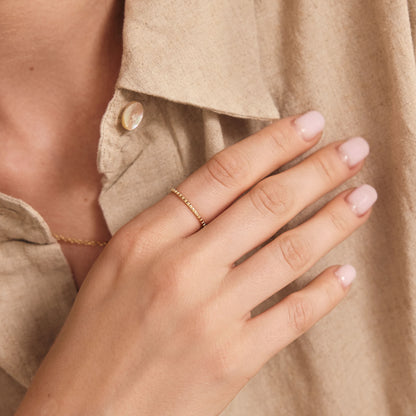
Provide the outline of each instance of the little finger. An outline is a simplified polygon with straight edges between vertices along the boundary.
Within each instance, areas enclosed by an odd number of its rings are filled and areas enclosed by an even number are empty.
[[[277,304],[255,317],[248,320],[243,328],[243,346],[248,355],[252,373],[256,372],[273,356],[300,336],[331,311],[345,297],[356,274],[354,267],[350,265],[346,265],[339,267],[333,266],[327,269],[302,289],[292,293]]]

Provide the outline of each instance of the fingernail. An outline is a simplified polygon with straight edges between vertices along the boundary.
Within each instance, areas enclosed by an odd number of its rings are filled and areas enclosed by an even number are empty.
[[[369,144],[364,138],[360,137],[353,137],[344,142],[339,146],[337,148],[343,161],[348,164],[349,168],[354,166],[365,158],[369,153]]]
[[[358,217],[366,213],[375,202],[377,199],[377,191],[371,186],[367,184],[364,184],[353,190],[345,199],[351,207],[354,213],[355,212]]]
[[[343,287],[348,287],[356,277],[356,270],[352,265],[348,264],[340,266],[336,269],[335,274]]]
[[[306,141],[310,141],[319,133],[323,130],[325,124],[325,120],[323,116],[320,112],[314,110],[305,113],[294,120],[294,124],[297,130],[302,137]]]

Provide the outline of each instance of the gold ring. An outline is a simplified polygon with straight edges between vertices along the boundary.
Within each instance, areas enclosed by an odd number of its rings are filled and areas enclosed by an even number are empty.
[[[175,188],[171,188],[170,192],[171,191],[172,192],[180,198],[186,205],[190,210],[197,218],[199,221],[202,227],[205,227],[206,225],[205,221],[203,219],[198,212],[184,195]]]

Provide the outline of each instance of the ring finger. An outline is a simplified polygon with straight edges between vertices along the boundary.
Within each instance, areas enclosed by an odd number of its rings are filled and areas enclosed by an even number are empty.
[[[316,111],[311,111],[298,116],[292,116],[277,120],[254,134],[230,146],[219,152],[182,182],[177,188],[192,203],[206,223],[210,222],[244,192],[260,180],[310,148],[318,142],[324,125],[323,115]],[[144,224],[151,224],[153,228],[163,229],[163,235],[166,242],[172,238],[188,236],[200,229],[200,222],[172,192],[130,222],[140,227]]]

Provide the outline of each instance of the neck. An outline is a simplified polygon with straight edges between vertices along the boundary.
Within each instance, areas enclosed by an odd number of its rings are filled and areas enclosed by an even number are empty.
[[[113,93],[120,66],[122,49],[123,0],[63,0],[52,3],[48,0],[1,0],[0,5],[0,15],[2,19],[0,27],[0,54],[2,62],[0,69],[0,130],[14,140],[33,140],[34,132],[42,136],[59,136],[62,131],[66,131],[74,121],[94,117],[98,120],[105,110],[107,104]]]

